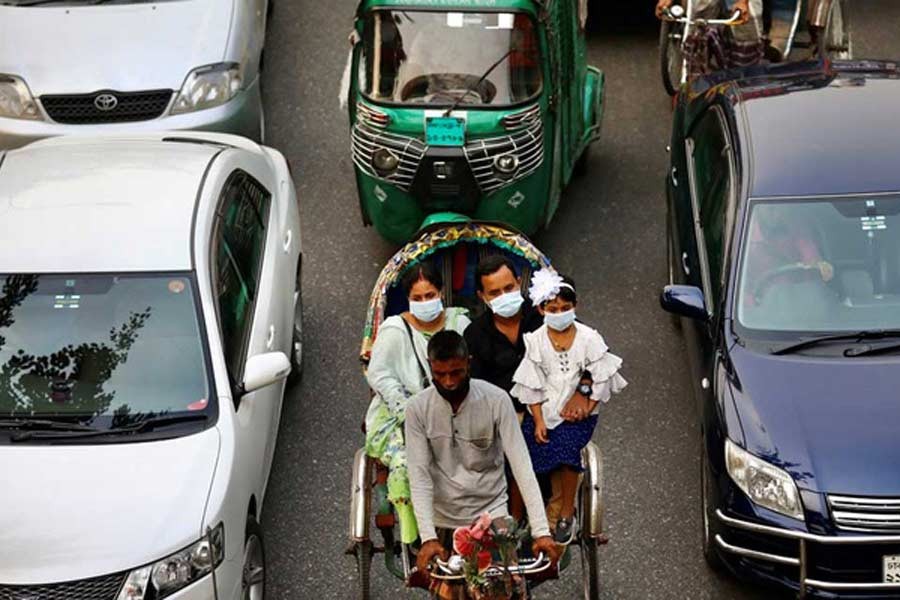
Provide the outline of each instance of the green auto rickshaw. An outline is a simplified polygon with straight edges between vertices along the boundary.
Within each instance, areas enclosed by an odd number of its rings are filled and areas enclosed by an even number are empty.
[[[586,64],[585,26],[588,0],[361,0],[357,11],[349,71],[349,109],[353,160],[364,224],[374,225],[381,235],[397,244],[409,240],[424,225],[463,217],[505,223],[529,235],[549,223],[556,211],[562,191],[576,170],[584,170],[588,146],[599,136],[603,104],[603,72]]]

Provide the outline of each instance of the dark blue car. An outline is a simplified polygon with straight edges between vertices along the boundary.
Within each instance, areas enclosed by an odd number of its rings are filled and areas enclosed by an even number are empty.
[[[675,113],[667,187],[670,282],[662,294],[662,307],[677,316],[686,338],[696,398],[702,418],[702,496],[704,554],[713,568],[727,568],[740,576],[793,589],[803,598],[900,598],[900,71],[894,63],[849,62],[832,65],[798,64],[756,69],[697,80],[681,95]]]

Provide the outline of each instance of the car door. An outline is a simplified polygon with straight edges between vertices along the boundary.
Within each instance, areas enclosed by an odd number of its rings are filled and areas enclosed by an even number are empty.
[[[685,262],[688,266],[685,276],[686,283],[701,288],[705,298],[708,316],[707,321],[692,321],[685,330],[691,355],[693,381],[701,406],[713,399],[717,379],[715,372],[722,356],[719,346],[725,298],[729,250],[733,233],[736,210],[736,163],[728,125],[722,110],[714,104],[697,119],[685,141],[685,153],[687,163],[691,226],[682,232],[683,252],[687,254]]]
[[[275,277],[275,260],[268,248],[278,245],[277,227],[272,227],[271,194],[254,178],[245,171],[236,168],[226,179],[216,211],[212,254],[215,291],[224,353],[238,424],[243,431],[241,452],[252,458],[249,463],[262,467],[260,485],[265,483],[274,442],[271,425],[280,411],[284,383],[277,383],[244,395],[240,388],[247,359],[255,355],[279,349],[276,345],[279,316],[271,294],[272,281]]]

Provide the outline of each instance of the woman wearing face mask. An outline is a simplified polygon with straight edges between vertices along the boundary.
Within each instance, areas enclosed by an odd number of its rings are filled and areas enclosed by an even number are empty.
[[[441,296],[443,281],[439,274],[429,263],[413,266],[400,281],[409,302],[409,311],[387,318],[379,327],[367,371],[367,380],[374,394],[366,416],[366,450],[369,456],[376,458],[390,470],[387,480],[388,499],[394,504],[400,521],[401,538],[404,543],[412,543],[419,536],[411,503],[405,448],[403,437],[404,416],[409,398],[431,385],[431,377],[427,357],[427,344],[433,333],[449,328],[461,334],[470,322],[464,309],[455,307],[443,307]]]
[[[553,535],[558,544],[570,544],[577,527],[574,516],[574,505],[581,465],[581,450],[590,441],[598,420],[599,405],[628,384],[618,372],[623,361],[610,352],[599,332],[574,320],[577,297],[574,282],[546,269],[534,274],[529,292],[532,301],[544,317],[544,326],[525,336],[526,355],[513,377],[514,385],[512,392],[530,410],[522,425],[535,473],[558,472],[561,487],[560,510]]]

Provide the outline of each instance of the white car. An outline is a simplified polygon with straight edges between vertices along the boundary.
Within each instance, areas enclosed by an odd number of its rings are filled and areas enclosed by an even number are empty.
[[[79,600],[232,600],[263,597],[265,566],[260,517],[275,446],[287,376],[300,357],[299,306],[300,222],[296,196],[287,164],[279,152],[227,134],[178,134],[93,139],[55,138],[0,155],[0,482],[0,598]]]
[[[102,135],[119,132],[171,130],[204,130],[243,135],[259,141],[265,133],[260,81],[268,13],[273,4],[266,0],[0,0],[0,148],[15,148],[44,137],[73,134]]]

